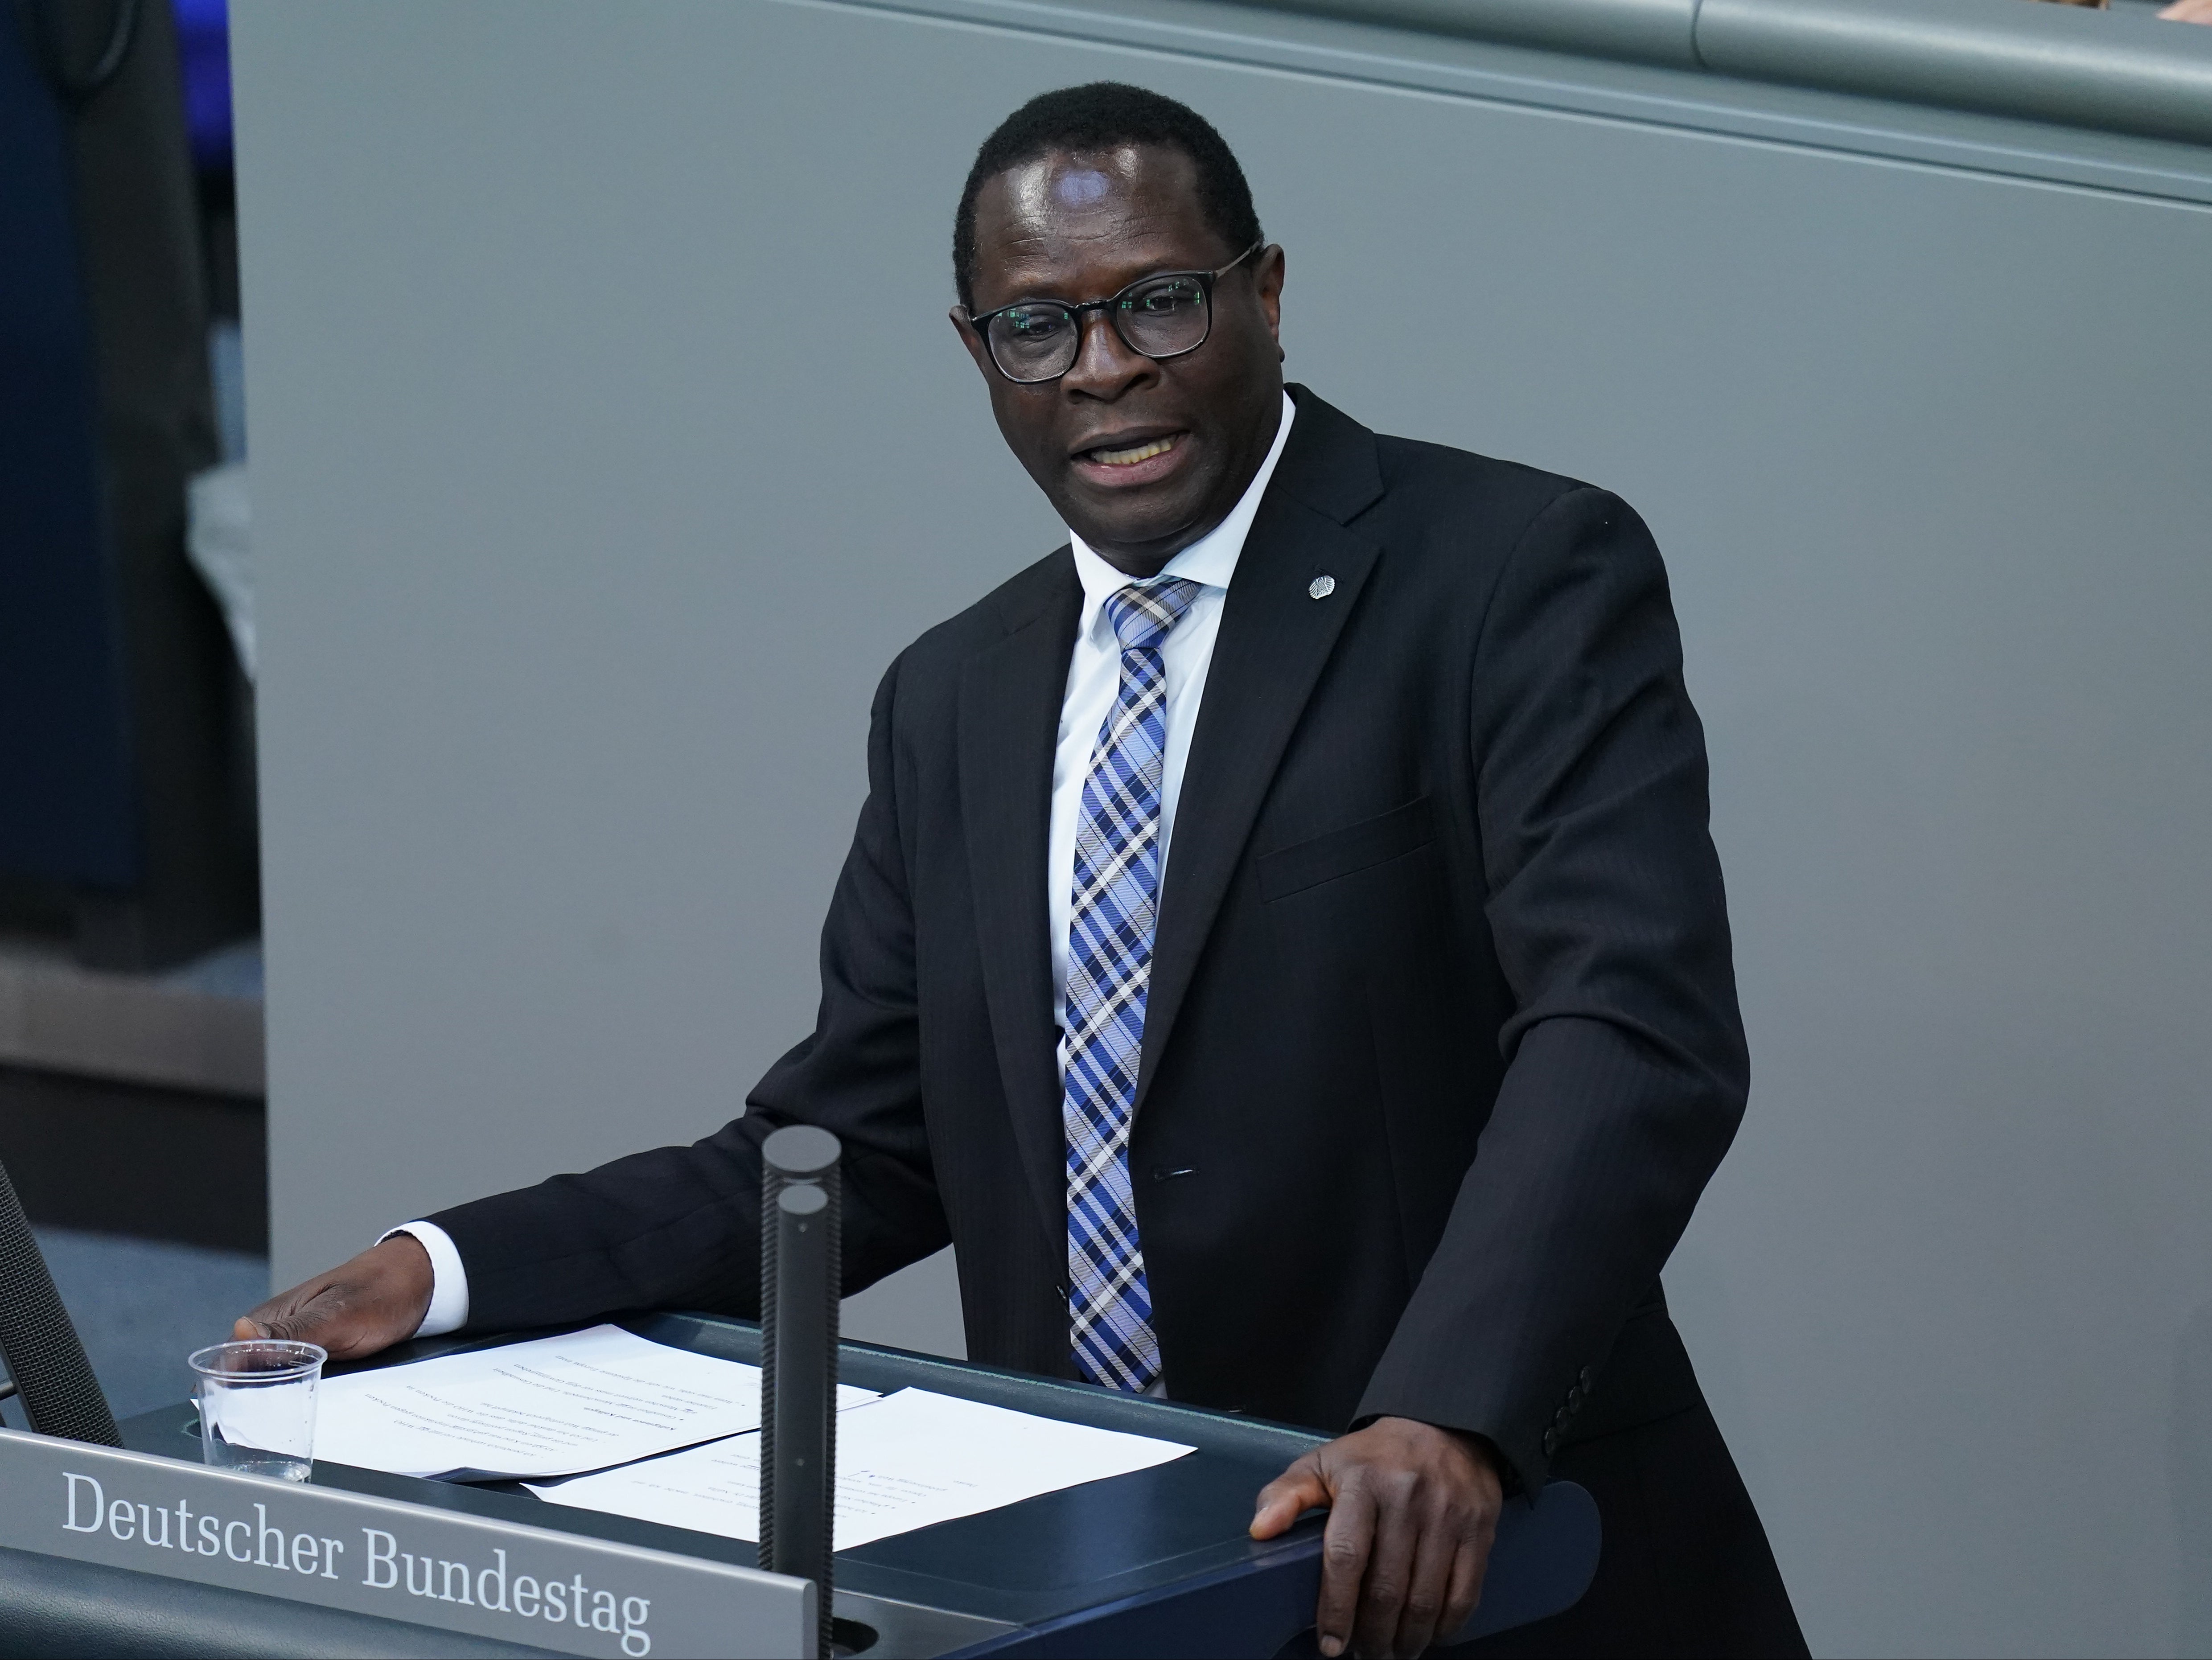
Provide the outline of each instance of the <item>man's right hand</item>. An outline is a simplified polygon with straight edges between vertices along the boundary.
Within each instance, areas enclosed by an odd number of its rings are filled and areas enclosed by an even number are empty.
[[[310,1342],[321,1346],[334,1360],[361,1359],[412,1336],[427,1313],[434,1286],[429,1255],[412,1235],[397,1234],[332,1269],[270,1298],[235,1322],[234,1337],[240,1341],[269,1338]]]

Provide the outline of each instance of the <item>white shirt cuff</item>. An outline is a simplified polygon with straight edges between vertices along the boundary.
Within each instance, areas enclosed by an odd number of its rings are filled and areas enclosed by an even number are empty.
[[[430,1260],[434,1280],[428,1308],[413,1335],[419,1337],[436,1336],[456,1331],[467,1322],[470,1298],[466,1273],[459,1252],[449,1235],[436,1225],[418,1219],[386,1232],[377,1243],[402,1233],[413,1237],[422,1245]]]

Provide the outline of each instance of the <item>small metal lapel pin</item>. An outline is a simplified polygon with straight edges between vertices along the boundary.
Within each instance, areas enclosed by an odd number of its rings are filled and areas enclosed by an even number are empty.
[[[1336,584],[1333,575],[1324,574],[1316,577],[1310,585],[1307,591],[1310,598],[1316,600],[1325,599],[1334,593]]]

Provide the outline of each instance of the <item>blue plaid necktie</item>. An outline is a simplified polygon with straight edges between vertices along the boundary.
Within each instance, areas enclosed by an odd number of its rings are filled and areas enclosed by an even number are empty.
[[[1066,1152],[1071,1341],[1079,1372],[1094,1383],[1133,1392],[1147,1389],[1161,1369],[1133,1206],[1127,1151],[1140,1057],[1160,876],[1159,826],[1166,728],[1166,690],[1161,643],[1190,608],[1200,585],[1170,578],[1125,587],[1106,600],[1103,610],[1121,646],[1119,693],[1100,733],[1082,795],[1075,844],[1064,1022],[1060,1046]]]

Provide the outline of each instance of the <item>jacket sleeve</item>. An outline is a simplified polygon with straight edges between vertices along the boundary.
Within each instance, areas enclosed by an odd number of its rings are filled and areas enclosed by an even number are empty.
[[[839,1136],[844,1146],[842,1272],[848,1294],[939,1248],[950,1238],[931,1164],[920,1101],[914,928],[896,806],[894,711],[900,665],[893,664],[874,698],[869,746],[869,793],[832,900],[821,944],[821,999],[815,1032],[780,1060],[749,1096],[745,1115],[691,1146],[663,1147],[447,1210],[431,1218],[453,1238],[469,1280],[469,1330],[498,1329],[576,1321],[629,1308],[684,1307],[752,1317],[759,1314],[761,1141],[791,1123],[818,1124]]]
[[[1532,519],[1503,571],[1480,627],[1471,690],[1473,759],[1489,924],[1516,1009],[1498,1035],[1508,1069],[1447,1225],[1360,1403],[1361,1419],[1397,1414],[1489,1436],[1530,1491],[1540,1486],[1565,1426],[1601,1377],[1609,1348],[1633,1306],[1650,1292],[1740,1122],[1748,1078],[1721,873],[1708,829],[1707,767],[1702,729],[1684,685],[1679,637],[1660,555],[1642,520],[1615,496],[1580,487],[1557,496]]]

